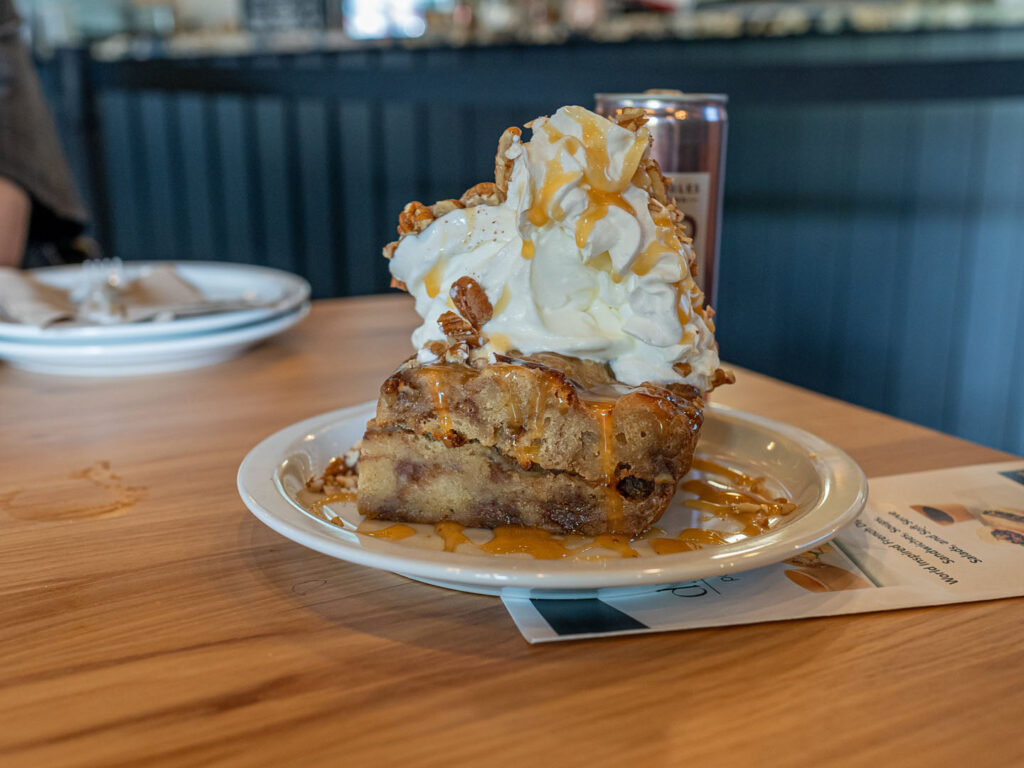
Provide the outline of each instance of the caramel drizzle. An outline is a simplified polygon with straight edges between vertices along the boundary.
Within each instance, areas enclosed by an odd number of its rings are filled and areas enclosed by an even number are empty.
[[[645,129],[636,135],[631,146],[626,152],[621,170],[618,177],[612,178],[608,176],[610,161],[608,147],[608,134],[603,128],[604,120],[580,107],[571,106],[566,108],[566,113],[581,125],[582,133],[582,144],[574,137],[566,136],[566,146],[571,154],[582,148],[586,163],[584,174],[586,180],[593,189],[609,193],[618,193],[626,188],[636,171],[648,141],[648,134]],[[552,131],[558,131],[552,125],[549,137]]]
[[[611,206],[617,207],[635,216],[635,209],[618,193],[610,193],[595,189],[588,189],[587,193],[589,202],[588,207],[577,222],[575,232],[575,241],[578,248],[583,249],[587,243],[596,223],[606,216]]]
[[[600,435],[601,481],[605,490],[607,527],[611,533],[619,533],[623,531],[625,520],[622,496],[617,492],[615,476],[617,466],[615,446],[614,400],[580,400],[595,413],[600,422]]]
[[[425,376],[429,384],[433,400],[435,413],[440,427],[440,435],[435,435],[435,438],[439,438],[452,431],[453,427],[452,419],[450,414],[445,392],[439,377],[424,370]]]
[[[359,533],[371,537],[391,541],[398,541],[416,535],[416,530],[410,526],[405,524],[397,523],[376,531],[358,530]]]
[[[357,493],[353,491],[349,492],[342,492],[326,496],[313,502],[310,506],[310,511],[318,516],[323,517],[321,513],[324,507],[334,503],[351,502],[355,502],[357,498]]]
[[[790,515],[797,506],[783,497],[769,498],[763,478],[754,478],[702,459],[703,471],[718,473],[712,466],[729,471],[726,477],[747,490],[738,490],[725,487],[721,481],[688,479],[681,486],[682,490],[695,494],[697,499],[685,502],[692,508],[731,518],[742,525],[744,535],[753,536],[769,530],[772,524],[772,518]]]
[[[447,257],[443,256],[439,256],[433,265],[424,277],[424,284],[428,297],[432,299],[436,297],[440,291],[441,280],[448,261]]]
[[[607,524],[610,531],[615,533],[623,530],[625,520],[623,508],[623,499],[615,487],[615,479],[616,461],[614,439],[614,421],[613,410],[610,406],[601,412],[601,432],[602,482],[604,483],[607,509],[606,514]]]
[[[492,318],[499,316],[508,306],[512,297],[512,292],[506,283],[503,287],[499,298],[493,307]]]
[[[444,543],[444,551],[450,552],[454,552],[460,544],[469,543],[471,542],[462,532],[465,526],[453,521],[442,521],[434,524],[434,530],[442,539]]]
[[[763,477],[752,477],[730,467],[699,457],[694,457],[691,468],[707,473],[717,475],[725,478],[742,488],[755,490],[763,495],[767,494]]]
[[[648,541],[655,553],[659,555],[673,554],[701,549],[705,546],[717,546],[727,543],[727,539],[721,532],[711,529],[697,529],[691,528],[682,530],[675,538],[653,538]]]
[[[494,332],[488,334],[488,346],[494,351],[499,354],[504,354],[512,347],[512,343],[507,335]]]
[[[671,248],[656,240],[651,242],[648,246],[637,258],[630,269],[638,276],[642,277],[648,274],[658,262],[662,256],[668,253],[676,253]]]
[[[598,535],[594,540],[593,543],[583,549],[595,548],[599,548],[617,552],[624,558],[632,558],[639,557],[639,553],[635,549],[630,546],[632,540],[623,534],[606,533]]]
[[[572,552],[552,534],[541,529],[518,526],[503,526],[494,529],[492,539],[481,546],[482,550],[491,554],[528,554],[537,559],[558,559],[568,557]]]
[[[564,219],[565,213],[561,206],[553,201],[555,194],[566,185],[580,178],[580,174],[576,171],[564,171],[557,156],[546,163],[544,181],[539,191],[535,189],[534,200],[527,213],[528,220],[536,227],[540,227],[552,220],[557,221]],[[532,258],[532,247],[528,256],[525,241],[522,255],[526,258]]]
[[[535,387],[536,396],[532,401],[521,403],[515,392],[513,384],[516,377],[520,375],[522,368],[516,365],[495,365],[494,368],[500,370],[501,374],[497,379],[504,392],[509,411],[505,422],[512,435],[513,453],[520,465],[526,468],[537,462],[542,446],[533,443],[544,436],[545,414],[548,409],[551,391],[546,387]]]

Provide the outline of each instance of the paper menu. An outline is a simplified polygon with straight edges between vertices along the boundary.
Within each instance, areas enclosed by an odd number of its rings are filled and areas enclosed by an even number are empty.
[[[584,600],[502,599],[527,641],[538,642],[793,619],[992,599],[1024,595],[1024,461],[955,468],[872,479],[866,509],[830,543],[781,563],[751,571],[671,585],[627,597]]]

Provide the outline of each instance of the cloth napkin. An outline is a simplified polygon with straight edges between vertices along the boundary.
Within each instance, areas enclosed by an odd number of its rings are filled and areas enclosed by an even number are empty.
[[[235,300],[209,300],[194,286],[182,277],[171,266],[160,266],[147,269],[136,278],[107,280],[101,271],[90,275],[83,269],[83,282],[70,292],[43,284],[30,273],[10,268],[0,268],[0,319],[45,328],[59,323],[73,325],[113,324],[255,308],[264,304],[242,298]]]
[[[202,293],[194,286],[182,278],[171,266],[159,266],[145,272],[137,278],[115,285],[108,281],[100,281],[87,289],[85,296],[78,305],[77,315],[79,320],[101,324],[110,324],[122,322],[138,322],[162,316],[170,317],[201,304],[207,303]]]
[[[75,316],[75,306],[64,290],[42,284],[27,274],[11,267],[0,267],[0,318],[8,321],[41,327],[46,327],[59,321],[71,319]]]

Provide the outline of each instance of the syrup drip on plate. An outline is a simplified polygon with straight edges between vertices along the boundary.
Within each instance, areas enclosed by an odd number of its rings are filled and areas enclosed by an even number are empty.
[[[463,534],[464,526],[454,521],[442,521],[434,524],[434,530],[442,539],[444,543],[444,551],[454,552],[460,544],[467,544],[471,541]]]
[[[694,458],[693,468],[704,475],[704,479],[687,477],[679,489],[697,498],[682,498],[676,501],[691,510],[710,513],[735,530],[730,531],[707,528],[685,528],[673,537],[660,527],[654,525],[643,535],[633,538],[621,533],[606,533],[594,537],[555,534],[539,529],[520,526],[503,526],[493,530],[469,529],[454,521],[442,521],[431,527],[398,523],[377,527],[386,521],[364,521],[354,530],[357,534],[388,541],[424,541],[434,537],[434,548],[450,552],[478,550],[491,555],[527,556],[537,559],[597,558],[616,557],[631,558],[655,555],[669,555],[718,546],[762,533],[770,529],[796,510],[796,505],[784,497],[773,497],[765,478],[747,475],[733,468],[702,458]],[[344,492],[317,499],[306,505],[310,512],[321,519],[350,531],[353,527],[338,516],[328,516],[324,508],[335,503],[355,502],[355,492]],[[614,450],[609,444],[607,465],[614,471]],[[613,422],[607,431],[614,443]],[[621,502],[621,497],[611,488],[614,496]]]
[[[580,548],[584,550],[592,548],[608,550],[616,552],[622,557],[627,558],[639,557],[639,553],[631,546],[631,540],[628,536],[621,534],[605,533],[595,537],[592,544]]]
[[[494,529],[492,539],[481,546],[482,551],[492,554],[528,554],[537,559],[557,559],[567,557],[572,553],[556,535],[540,529],[518,526],[503,526]]]
[[[650,539],[650,544],[655,553],[661,555],[697,550],[707,546],[714,546],[727,543],[727,539],[721,532],[711,529],[698,529],[690,528],[682,531],[674,538],[659,537]]]
[[[359,533],[370,537],[383,539],[390,541],[396,541],[411,537],[416,535],[418,531],[409,525],[397,523],[375,531],[359,531]]]
[[[354,491],[344,491],[339,493],[329,495],[312,503],[313,509],[320,509],[324,506],[335,503],[346,502],[355,502],[358,494]]]

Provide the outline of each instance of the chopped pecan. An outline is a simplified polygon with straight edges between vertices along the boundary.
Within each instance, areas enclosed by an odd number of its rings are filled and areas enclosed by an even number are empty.
[[[392,276],[390,283],[390,287],[405,291],[409,291],[407,285],[402,281]]]
[[[502,198],[501,194],[493,182],[482,182],[468,189],[459,200],[466,206],[474,206],[483,204],[488,205],[497,205],[502,202]]]
[[[383,249],[383,254],[386,259],[390,260],[393,256],[399,244],[399,241],[394,241],[387,244]]]
[[[652,162],[646,168],[648,177],[650,181],[650,192],[653,197],[664,204],[668,204],[668,188],[671,182],[661,174],[660,170],[656,163]]]
[[[462,276],[451,285],[450,296],[457,311],[478,331],[493,316],[493,308],[485,292],[476,280],[468,276]]]
[[[430,208],[417,201],[414,201],[407,204],[401,213],[399,217],[398,233],[403,236],[410,234],[416,234],[423,231],[435,217]]]
[[[439,358],[445,354],[446,346],[443,342],[435,340],[430,342],[426,345],[429,352]]]
[[[726,371],[720,368],[715,370],[711,382],[710,389],[714,389],[719,386],[725,384],[731,384],[735,382],[735,374],[731,371]]]
[[[645,125],[648,120],[645,109],[638,107],[626,107],[617,110],[615,119],[618,125],[635,133],[638,130]]]
[[[460,209],[465,207],[459,200],[451,199],[435,202],[434,205],[429,207],[435,218],[439,218],[455,209]]]
[[[452,341],[479,342],[479,332],[471,325],[469,321],[461,317],[457,314],[449,311],[442,314],[438,319],[437,323],[443,333]]]
[[[689,376],[692,372],[692,367],[690,363],[684,362],[676,362],[672,367],[678,374],[684,378]]]
[[[447,347],[443,358],[445,362],[454,363],[466,363],[470,355],[470,344],[466,341],[458,341]],[[475,343],[479,342],[479,338],[471,340]]]
[[[495,160],[495,184],[502,201],[507,194],[508,184],[514,162],[505,155],[522,133],[519,128],[513,126],[506,129],[499,139]]]

